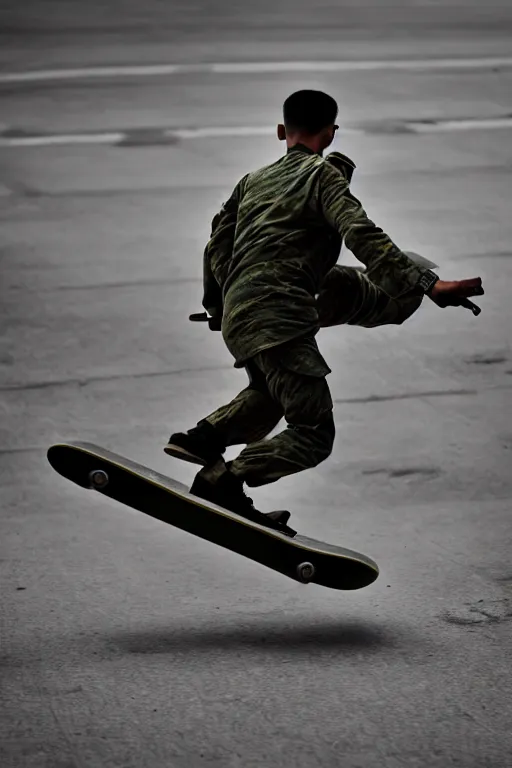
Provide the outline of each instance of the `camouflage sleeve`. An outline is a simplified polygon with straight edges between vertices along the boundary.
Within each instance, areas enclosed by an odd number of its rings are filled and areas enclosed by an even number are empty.
[[[237,185],[228,201],[223,204],[219,213],[215,215],[212,221],[210,238],[205,248],[203,256],[203,306],[212,317],[219,319],[222,315],[223,310],[221,276],[232,255],[238,210],[244,178]]]
[[[368,277],[380,285],[391,297],[396,298],[412,290],[418,290],[420,281],[427,270],[418,266],[398,248],[386,233],[369,219],[359,200],[351,193],[348,180],[331,165],[326,164],[319,186],[319,202],[325,219],[344,239],[345,244],[358,260],[366,266]]]

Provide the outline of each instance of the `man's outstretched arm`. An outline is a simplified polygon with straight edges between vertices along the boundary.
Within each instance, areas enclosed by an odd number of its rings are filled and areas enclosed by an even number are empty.
[[[434,279],[433,272],[418,265],[407,256],[400,249],[383,230],[370,220],[358,199],[351,193],[348,182],[336,169],[326,165],[320,181],[319,197],[323,213],[327,221],[343,238],[346,246],[367,269],[367,276],[385,290],[391,297],[395,298],[415,288],[430,289]]]
[[[324,216],[330,225],[336,229],[356,258],[366,266],[369,279],[375,282],[392,298],[397,298],[411,291],[420,291],[427,294],[439,306],[460,306],[462,301],[472,296],[482,295],[483,291],[480,278],[462,281],[443,282],[430,270],[417,264],[402,251],[381,228],[369,219],[360,202],[350,191],[347,180],[332,167],[326,166],[320,182],[319,197]]]

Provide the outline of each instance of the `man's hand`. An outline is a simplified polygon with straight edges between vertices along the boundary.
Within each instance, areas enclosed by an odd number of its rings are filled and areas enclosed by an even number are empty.
[[[441,308],[462,306],[472,309],[475,314],[479,314],[480,309],[470,301],[468,301],[469,297],[484,295],[484,290],[482,286],[482,279],[479,277],[458,281],[448,281],[438,280],[427,295]]]

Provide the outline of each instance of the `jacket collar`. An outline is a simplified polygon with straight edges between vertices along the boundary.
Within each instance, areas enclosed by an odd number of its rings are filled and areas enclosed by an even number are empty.
[[[318,154],[316,153],[308,147],[300,143],[298,143],[287,149],[287,154],[294,151],[300,151],[312,155]]]

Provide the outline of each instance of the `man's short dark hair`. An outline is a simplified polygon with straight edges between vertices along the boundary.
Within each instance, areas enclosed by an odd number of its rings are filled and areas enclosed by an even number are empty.
[[[335,100],[324,92],[313,90],[300,90],[289,96],[284,103],[283,108],[284,123],[286,128],[311,135],[319,134],[324,128],[334,124],[338,113],[338,106]]]

